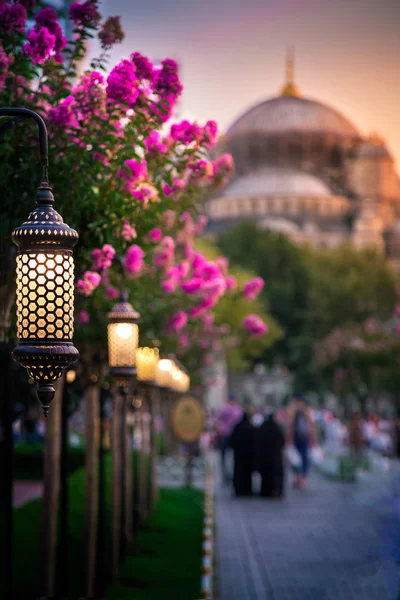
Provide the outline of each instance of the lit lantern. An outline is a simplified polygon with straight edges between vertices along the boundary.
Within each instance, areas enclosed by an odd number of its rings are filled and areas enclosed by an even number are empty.
[[[141,348],[138,348],[136,352],[136,357],[137,379],[138,381],[150,383],[155,381],[156,377],[157,367],[159,360],[159,350],[156,348],[152,348],[145,347]]]
[[[27,108],[0,108],[0,117],[12,117],[0,125],[0,135],[24,119],[33,119],[38,127],[40,155],[42,170],[42,177],[36,198],[37,208],[31,212],[26,222],[12,232],[12,241],[18,246],[16,276],[17,332],[18,344],[12,353],[14,359],[27,369],[31,380],[37,384],[37,394],[46,417],[55,392],[54,382],[62,376],[64,370],[78,358],[78,352],[72,343],[74,316],[74,265],[72,251],[78,240],[77,232],[64,223],[62,217],[53,209],[54,199],[48,180],[48,143],[46,126],[40,115]]]
[[[170,359],[165,358],[161,358],[158,362],[155,377],[156,384],[161,388],[167,388],[171,387],[171,376],[173,361]]]
[[[63,370],[78,359],[78,352],[73,343],[74,305],[74,263],[72,254],[73,248],[78,240],[77,232],[64,223],[62,217],[53,209],[54,197],[48,185],[41,185],[36,196],[37,207],[29,216],[27,221],[15,229],[11,238],[18,248],[16,274],[17,334],[19,343],[13,352],[13,358],[26,368],[32,380],[37,383],[37,394],[46,417],[55,392],[54,382],[62,376]]]
[[[139,328],[137,324],[140,317],[139,313],[135,310],[128,301],[126,293],[123,293],[119,302],[108,315],[108,343],[110,374],[117,379],[117,385],[122,388],[127,385],[127,380],[136,375],[136,350],[138,345],[139,335]]]

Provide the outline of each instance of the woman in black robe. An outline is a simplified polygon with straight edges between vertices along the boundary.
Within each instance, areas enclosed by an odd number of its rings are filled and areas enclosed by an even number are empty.
[[[234,465],[233,484],[236,496],[252,496],[252,475],[254,468],[254,427],[250,422],[248,414],[245,412],[240,422],[233,429],[230,440],[230,444],[233,450],[234,458]]]
[[[285,443],[284,435],[281,428],[276,422],[272,413],[258,429],[256,433],[255,454],[256,452],[256,466],[262,478],[260,495],[263,497],[276,498],[282,498],[284,491],[284,469],[283,454]]]

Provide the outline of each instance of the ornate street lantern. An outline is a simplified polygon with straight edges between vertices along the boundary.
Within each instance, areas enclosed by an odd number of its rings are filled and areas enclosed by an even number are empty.
[[[159,352],[158,348],[152,348],[145,347],[137,349],[136,354],[137,380],[140,382],[150,383],[154,383],[156,379],[157,365],[159,361]]]
[[[157,366],[155,377],[156,384],[161,388],[171,388],[171,374],[173,362],[170,358],[161,358],[158,363]]]
[[[128,380],[136,375],[136,353],[139,337],[139,328],[137,324],[140,317],[139,313],[134,309],[128,301],[127,295],[124,291],[121,295],[120,302],[116,304],[108,315],[108,343],[110,374],[116,379],[117,387],[124,388],[127,386]]]
[[[48,155],[47,130],[44,122],[38,114],[27,109],[0,108],[0,116],[15,117],[1,126],[0,131],[4,131],[23,119],[33,118],[38,126],[41,159],[43,172],[36,198],[37,208],[31,212],[27,220],[12,233],[12,239],[18,248],[16,274],[17,331],[18,343],[12,354],[14,359],[26,368],[32,380],[37,383],[37,394],[45,416],[48,414],[50,405],[55,393],[54,382],[62,376],[64,370],[78,358],[78,352],[73,343],[74,305],[74,272],[73,249],[78,240],[77,232],[64,223],[62,217],[53,209],[54,199],[48,180]]]

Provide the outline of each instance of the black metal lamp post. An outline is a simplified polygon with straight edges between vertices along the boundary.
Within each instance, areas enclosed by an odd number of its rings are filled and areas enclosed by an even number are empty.
[[[48,180],[48,153],[47,130],[43,120],[36,112],[23,108],[0,108],[0,117],[14,117],[0,127],[0,133],[10,128],[23,119],[31,118],[35,120],[39,130],[39,139],[42,168],[42,178],[36,197],[37,208],[31,212],[27,220],[12,233],[12,239],[18,248],[16,273],[17,293],[17,328],[18,344],[12,354],[13,358],[27,369],[30,376],[37,384],[37,394],[45,416],[48,415],[50,405],[55,393],[54,382],[61,377],[64,369],[77,360],[79,354],[72,341],[74,318],[74,272],[73,249],[78,240],[77,232],[64,223],[62,217],[53,209],[54,199]]]

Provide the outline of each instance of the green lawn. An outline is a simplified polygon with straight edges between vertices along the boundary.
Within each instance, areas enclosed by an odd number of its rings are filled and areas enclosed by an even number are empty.
[[[138,554],[128,556],[121,570],[120,585],[113,585],[108,588],[107,600],[194,600],[199,598],[200,592],[202,534],[203,506],[203,494],[197,490],[175,489],[162,489],[160,495],[160,499],[157,510],[146,528],[139,535]]]
[[[133,600],[194,600],[199,597],[201,560],[202,520],[203,512],[201,491],[179,490],[161,490],[157,510],[139,536],[137,555],[128,557],[121,571],[120,586],[110,586],[106,596],[107,600],[122,600],[126,598]],[[13,568],[15,599],[32,600],[40,596],[40,538],[41,498],[14,510],[14,549]],[[73,599],[83,597],[85,571],[84,516],[85,486],[84,469],[78,469],[69,476],[69,536],[68,559],[68,597]],[[111,557],[111,458],[108,454],[106,458],[105,530],[106,536],[105,557]],[[105,567],[112,562],[106,558]]]

